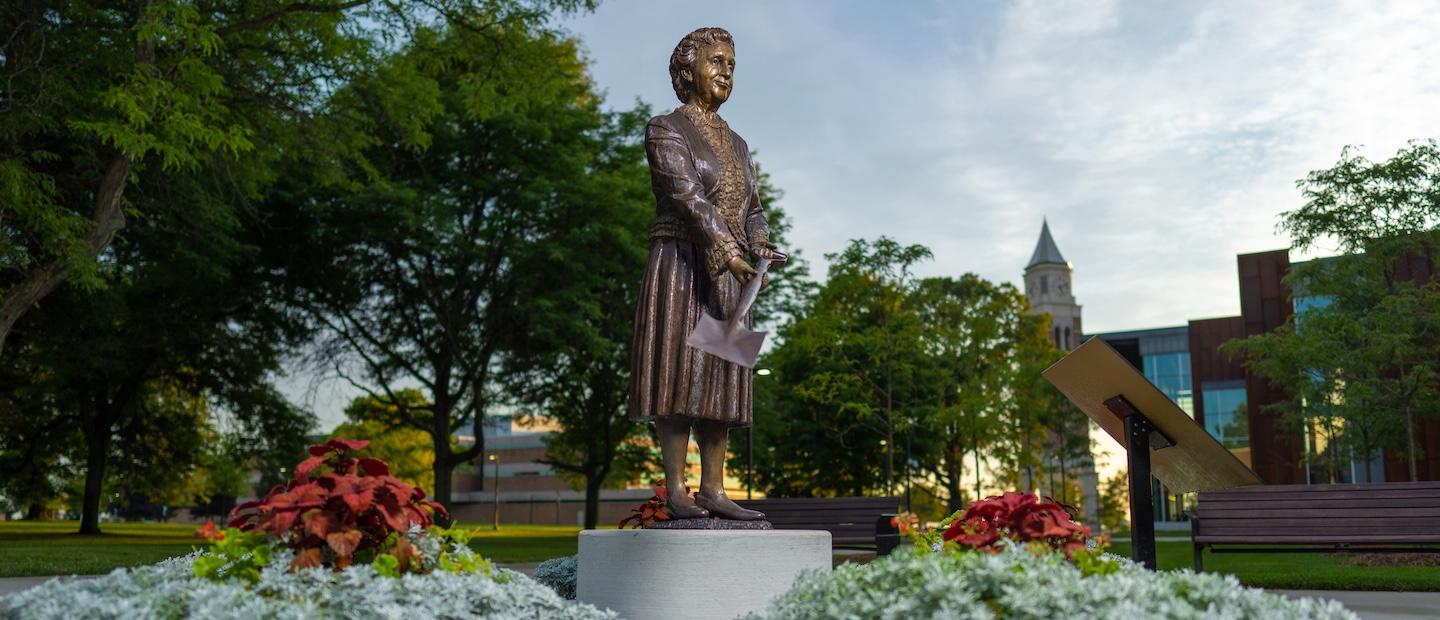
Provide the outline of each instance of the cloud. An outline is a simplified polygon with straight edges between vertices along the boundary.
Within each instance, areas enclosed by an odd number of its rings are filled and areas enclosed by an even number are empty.
[[[937,259],[922,270],[927,275],[973,273],[1018,284],[1044,215],[1076,273],[1075,287],[1088,332],[1182,324],[1188,319],[1239,314],[1235,254],[1286,247],[1274,230],[1278,214],[1301,204],[1295,180],[1335,162],[1345,144],[1362,144],[1371,159],[1387,158],[1409,139],[1435,137],[1440,123],[1440,15],[1429,2],[1274,2],[1020,1],[1000,3],[682,2],[626,0],[602,3],[596,12],[567,19],[560,25],[580,37],[594,62],[591,72],[613,106],[628,106],[638,98],[662,111],[676,106],[664,67],[677,39],[698,26],[720,25],[738,37],[736,97],[721,112],[760,154],[759,160],[786,193],[784,204],[796,223],[791,242],[813,260],[842,248],[849,238],[884,235],[933,247]]]

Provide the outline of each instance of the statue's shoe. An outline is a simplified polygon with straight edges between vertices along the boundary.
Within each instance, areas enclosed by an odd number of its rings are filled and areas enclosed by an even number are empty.
[[[765,519],[765,515],[761,512],[741,507],[729,499],[722,493],[712,497],[702,493],[696,493],[694,497],[698,506],[709,511],[711,515],[721,518],[746,521],[753,521]]]
[[[666,510],[670,519],[706,518],[712,515],[704,508],[692,503],[679,505],[667,500],[666,505]]]

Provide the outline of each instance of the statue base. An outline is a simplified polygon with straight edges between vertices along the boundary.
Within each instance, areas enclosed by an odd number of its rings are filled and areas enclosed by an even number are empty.
[[[748,521],[706,517],[702,518],[695,518],[675,519],[653,522],[644,526],[643,529],[711,530],[772,530],[774,526],[767,520],[758,520]]]
[[[832,564],[830,532],[802,530],[659,529],[585,531],[579,534],[577,600],[612,610],[628,620],[671,619],[681,617],[690,620],[729,620],[765,608],[771,601],[788,590],[801,572],[812,569],[829,570]],[[704,519],[734,523],[759,523]]]

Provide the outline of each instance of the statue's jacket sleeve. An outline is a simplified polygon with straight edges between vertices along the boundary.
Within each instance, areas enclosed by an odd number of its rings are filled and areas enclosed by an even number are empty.
[[[653,118],[646,128],[646,151],[652,177],[652,187],[657,200],[657,234],[666,227],[668,218],[679,218],[689,232],[688,238],[704,250],[709,275],[718,275],[727,269],[726,265],[731,258],[742,255],[744,246],[720,215],[708,196],[709,193],[695,164],[696,158],[690,146],[688,136],[676,124],[677,113]],[[752,208],[758,208],[756,201],[752,201]],[[689,123],[680,116],[679,122]]]
[[[768,223],[758,194],[759,184],[759,174],[753,163],[748,146],[737,134],[734,138],[740,146],[743,153],[751,190],[750,194],[749,203],[744,221],[746,236],[751,245],[761,245],[772,249],[776,248],[769,240]]]

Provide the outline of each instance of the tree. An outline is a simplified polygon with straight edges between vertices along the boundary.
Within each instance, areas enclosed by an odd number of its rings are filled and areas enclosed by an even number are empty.
[[[930,364],[925,366],[933,376],[931,404],[922,428],[941,442],[936,459],[929,473],[948,491],[950,513],[962,508],[966,453],[975,457],[975,497],[981,497],[980,482],[982,454],[1003,437],[997,435],[999,419],[1022,386],[1021,372],[1034,369],[1021,366],[1020,348],[1034,343],[1025,340],[1033,331],[1034,317],[1027,316],[1028,304],[1022,294],[1009,284],[995,285],[971,273],[958,278],[932,278],[921,281],[910,304],[916,307],[926,331],[921,341]]]
[[[930,256],[929,249],[916,245],[905,246],[885,237],[872,242],[854,239],[843,252],[826,256],[833,266],[827,280],[815,296],[813,303],[780,330],[780,342],[761,362],[773,374],[757,379],[756,403],[772,413],[756,420],[758,482],[772,495],[859,494],[873,491],[894,492],[896,441],[918,421],[921,403],[931,396],[923,387],[925,361],[920,340],[923,330],[919,315],[906,303],[916,283],[910,268]],[[860,455],[884,454],[878,463]],[[784,446],[784,452],[771,452],[776,446]]]
[[[584,0],[523,4],[506,0],[373,1],[257,3],[228,0],[200,5],[186,0],[128,0],[120,2],[19,0],[0,8],[0,77],[7,86],[0,110],[0,215],[6,223],[0,242],[0,351],[17,319],[68,280],[88,290],[105,285],[96,261],[130,219],[145,213],[126,194],[144,179],[179,172],[224,174],[234,185],[262,184],[288,171],[282,164],[297,142],[320,144],[340,156],[370,141],[361,126],[311,122],[334,86],[371,67],[377,57],[437,19],[480,29],[518,19],[532,19],[553,5],[566,10],[592,4]]]
[[[434,452],[428,434],[420,430],[395,424],[394,417],[400,406],[385,403],[372,397],[364,396],[353,399],[345,411],[348,422],[339,425],[328,434],[330,438],[344,438],[370,441],[365,454],[383,460],[389,465],[392,476],[427,492],[434,487]],[[397,395],[405,407],[417,409],[429,406],[422,392],[412,388],[397,391]]]
[[[602,487],[622,485],[644,471],[653,451],[644,440],[645,426],[629,420],[626,409],[633,318],[648,247],[654,208],[642,140],[650,109],[643,106],[631,111],[594,117],[584,172],[571,179],[544,229],[549,232],[514,258],[521,272],[529,274],[517,283],[515,326],[506,345],[507,387],[525,419],[545,418],[561,427],[545,436],[547,455],[541,461],[585,489],[584,527],[595,528],[599,517],[599,497]]]
[[[291,270],[312,272],[296,301],[324,331],[316,357],[336,375],[375,400],[396,408],[394,422],[429,433],[434,449],[434,497],[449,505],[453,469],[483,454],[485,415],[506,400],[497,371],[505,361],[506,347],[533,308],[521,295],[525,279],[541,276],[526,267],[530,260],[553,262],[551,237],[590,222],[579,201],[611,196],[597,178],[605,176],[605,119],[575,41],[551,32],[538,19],[512,21],[484,32],[457,27],[430,32],[378,67],[374,75],[351,83],[333,98],[335,122],[355,122],[373,127],[377,140],[363,149],[366,175],[343,189],[305,187],[279,198],[303,218],[292,227],[309,234],[308,252],[292,257]],[[420,99],[393,102],[392,80],[411,82]],[[412,385],[424,390],[428,405],[417,407],[402,400],[398,390]],[[475,443],[452,450],[451,435],[469,424]],[[390,102],[421,112],[397,116]],[[609,274],[627,274],[631,264],[620,264]],[[590,309],[561,307],[562,313]]]
[[[1226,351],[1245,356],[1247,368],[1285,390],[1288,399],[1265,408],[1282,415],[1292,428],[1327,430],[1353,456],[1367,461],[1381,446],[1404,449],[1411,479],[1419,479],[1416,418],[1433,414],[1440,403],[1440,360],[1433,354],[1440,345],[1440,289],[1431,277],[1437,266],[1433,249],[1440,237],[1440,145],[1433,141],[1411,143],[1386,162],[1372,163],[1348,148],[1334,167],[1309,173],[1299,184],[1306,201],[1299,209],[1282,214],[1280,228],[1291,235],[1295,249],[1314,249],[1324,242],[1334,242],[1341,255],[1297,265],[1286,279],[1297,300],[1308,300],[1288,323],[1275,331],[1226,344]]]
[[[1098,520],[1103,530],[1113,532],[1120,530],[1128,524],[1128,475],[1126,471],[1121,470],[1111,477],[1104,480],[1101,486],[1098,504],[1099,511]]]

